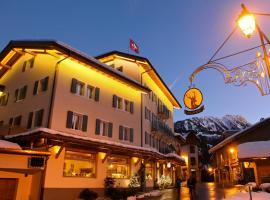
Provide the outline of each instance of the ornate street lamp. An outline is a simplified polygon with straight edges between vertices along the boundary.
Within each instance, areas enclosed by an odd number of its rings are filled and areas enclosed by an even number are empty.
[[[224,81],[226,84],[230,83],[239,86],[246,85],[248,82],[256,85],[262,95],[270,95],[270,50],[268,53],[265,46],[270,45],[270,40],[266,35],[261,29],[256,20],[255,15],[270,16],[270,14],[250,12],[244,4],[241,5],[242,11],[236,21],[236,25],[233,30],[207,63],[198,67],[189,77],[190,83],[190,89],[194,87],[193,81],[196,75],[200,72],[206,69],[215,69],[223,75]],[[257,31],[260,39],[261,44],[258,46],[218,58],[214,59],[217,54],[223,47],[233,34],[238,28],[248,39]],[[254,61],[229,69],[223,64],[219,63],[221,60],[251,51],[258,48],[262,48],[264,54],[258,53]],[[198,113],[195,109],[194,114]],[[191,114],[193,111],[191,109]]]

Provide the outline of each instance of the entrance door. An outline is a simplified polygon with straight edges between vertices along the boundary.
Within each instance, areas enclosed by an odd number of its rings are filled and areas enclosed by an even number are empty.
[[[255,177],[254,168],[244,168],[244,179],[246,183],[249,182],[255,182]]]
[[[15,200],[16,198],[17,187],[18,183],[18,179],[14,178],[0,178],[0,200]]]

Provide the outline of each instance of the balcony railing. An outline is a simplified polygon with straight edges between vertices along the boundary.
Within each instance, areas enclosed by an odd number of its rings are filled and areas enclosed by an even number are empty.
[[[158,109],[157,112],[159,116],[163,119],[168,119],[170,116],[170,112],[168,108],[164,105],[163,104],[159,104],[157,108]]]
[[[151,122],[151,131],[154,132],[160,132],[166,134],[168,136],[174,136],[174,134],[172,130],[168,125],[163,122],[156,120],[155,120]]]

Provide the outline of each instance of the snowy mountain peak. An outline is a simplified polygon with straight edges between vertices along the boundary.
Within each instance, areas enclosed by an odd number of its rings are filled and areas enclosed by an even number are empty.
[[[221,133],[225,131],[234,130],[239,130],[244,129],[251,125],[245,118],[239,115],[226,115],[221,118],[211,116],[207,117],[197,118],[199,117],[194,117],[189,119],[178,121],[175,124],[175,132],[182,133],[188,132],[189,130],[193,130],[197,132],[197,133],[202,132],[207,132],[207,133],[211,132],[216,133],[216,132]]]

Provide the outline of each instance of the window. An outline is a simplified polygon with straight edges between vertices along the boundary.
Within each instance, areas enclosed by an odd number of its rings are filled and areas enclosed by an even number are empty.
[[[149,133],[145,132],[145,144],[149,144],[149,140],[150,136]]]
[[[92,99],[94,99],[95,93],[95,88],[92,86],[88,85],[87,88],[87,98]]]
[[[16,117],[15,117],[13,121],[13,125],[16,126],[20,126],[21,125],[21,121],[22,117],[21,115]],[[12,123],[11,122],[11,124],[12,124]]]
[[[125,111],[132,113],[133,113],[133,109],[134,105],[133,102],[126,100],[125,101]]]
[[[4,125],[4,121],[2,119],[0,122],[0,126],[3,126]]]
[[[83,96],[84,94],[84,83],[81,82],[73,78],[72,80],[71,89],[71,93]]]
[[[150,122],[151,120],[151,112],[146,106],[145,109],[145,119],[149,120]]]
[[[94,87],[90,85],[88,85],[87,88],[86,94],[88,99],[94,99],[95,101],[99,101],[99,97],[100,89],[96,87]]]
[[[70,151],[66,151],[65,154],[65,159],[64,163],[63,176],[68,177],[83,177],[92,178],[96,176],[96,156],[95,154],[87,153],[83,153]]]
[[[145,176],[146,180],[152,180],[154,172],[153,166],[154,165],[150,163],[146,163],[145,166]]]
[[[0,97],[0,106],[6,106],[7,105],[8,101],[9,94],[7,93],[3,93]]]
[[[116,70],[121,71],[119,72],[123,72],[123,66],[119,66],[121,67],[116,67]]]
[[[27,86],[26,85],[22,87],[15,90],[15,102],[17,102],[21,100],[25,99],[27,91]]]
[[[133,136],[134,138],[133,134],[134,130],[133,132],[133,128],[131,128],[120,126],[119,129],[119,140],[130,141],[128,142],[133,142]]]
[[[190,145],[190,153],[195,153],[195,146],[194,145]]]
[[[123,104],[122,106],[123,102],[122,104],[123,99],[115,95],[113,95],[113,106],[114,108],[123,109]]]
[[[191,165],[196,165],[196,158],[194,157],[190,157],[190,161]]]
[[[33,68],[34,64],[34,58],[27,60],[23,63],[22,70],[22,72],[24,72],[28,69],[29,69]]]
[[[87,131],[88,116],[86,115],[84,115],[72,112],[73,111],[68,111],[67,118],[67,122],[66,127],[71,129],[80,130],[81,130],[85,132]]]
[[[40,110],[39,110],[35,112],[35,116],[34,127],[38,127],[42,126],[43,114],[44,110],[42,109]]]
[[[33,92],[33,95],[35,95],[41,92],[43,92],[47,90],[48,86],[49,77],[47,77],[38,81],[35,81]]]
[[[124,110],[128,112],[133,113],[134,111],[134,103],[131,101],[125,99],[125,100],[122,98],[115,95],[113,95],[113,101],[112,105],[114,108],[123,109],[123,101],[124,103]]]
[[[44,109],[39,109],[41,110],[38,110],[34,112],[30,112],[28,115],[27,126],[26,125],[27,129],[33,128],[32,127],[32,123],[33,125],[33,127],[41,127],[42,125],[43,119]],[[33,118],[34,120],[34,125],[33,122]]]
[[[114,178],[118,178],[116,179],[123,178],[129,178],[129,167],[130,169],[129,159],[120,157],[108,157],[107,162],[108,163],[107,170],[107,176]]]
[[[100,135],[105,136],[112,137],[112,133],[113,127],[112,123],[100,120],[101,119],[96,119],[96,135]]]

